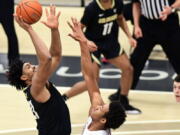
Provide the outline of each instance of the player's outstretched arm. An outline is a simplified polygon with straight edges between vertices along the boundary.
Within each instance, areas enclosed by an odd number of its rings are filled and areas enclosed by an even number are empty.
[[[54,5],[50,5],[49,11],[47,8],[45,9],[46,13],[46,19],[47,17],[46,21],[42,21],[43,25],[44,24],[51,29],[51,45],[49,50],[52,60],[52,62],[50,70],[51,73],[56,69],[60,62],[61,58],[61,51],[62,53],[61,47],[62,49],[61,45],[60,34],[58,27],[59,27],[59,20],[60,12],[57,12],[56,10],[56,6]]]
[[[26,30],[30,37],[33,43],[34,47],[36,51],[36,53],[38,60],[38,65],[37,72],[33,75],[32,82],[32,87],[33,91],[36,95],[41,92],[44,88],[46,82],[49,76],[49,72],[51,61],[51,56],[48,49],[45,44],[38,35],[33,29],[31,25],[28,24],[23,21],[22,17],[18,16],[15,13],[15,19],[18,24],[25,30]]]
[[[93,73],[92,64],[90,55],[89,50],[87,46],[87,41],[88,41],[84,35],[84,33],[82,31],[80,22],[76,21],[78,20],[74,18],[72,18],[72,24],[68,22],[69,25],[72,30],[72,34],[70,34],[68,35],[74,39],[79,42],[81,51],[81,67],[85,81],[86,81],[86,83],[92,106],[101,105],[103,104],[103,101],[100,95],[100,93],[98,85]]]

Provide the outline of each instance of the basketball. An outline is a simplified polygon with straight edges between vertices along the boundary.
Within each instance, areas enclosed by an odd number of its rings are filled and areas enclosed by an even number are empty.
[[[22,16],[22,17],[24,21],[25,22],[29,24],[33,24],[35,23],[41,18],[42,14],[42,7],[40,3],[39,4],[38,0],[24,0],[20,1],[16,9],[16,13],[18,16]]]

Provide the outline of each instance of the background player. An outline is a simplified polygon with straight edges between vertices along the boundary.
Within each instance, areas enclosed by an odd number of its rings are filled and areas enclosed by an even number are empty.
[[[95,76],[98,81],[99,79],[99,72],[101,64],[100,59],[101,54],[103,54],[108,61],[110,63],[121,70],[122,71],[121,78],[121,82],[120,80],[122,90],[119,97],[121,102],[127,113],[132,114],[138,114],[142,112],[138,109],[134,107],[129,104],[128,96],[129,90],[131,86],[132,81],[133,69],[128,59],[128,57],[123,49],[120,45],[118,41],[118,38],[119,26],[121,27],[127,36],[131,45],[134,47],[136,46],[136,42],[132,37],[130,33],[125,20],[122,13],[123,9],[123,4],[122,0],[93,0],[85,9],[84,14],[81,20],[82,25],[82,29],[86,27],[85,35],[88,39],[89,40],[94,42],[97,46],[97,48],[90,44],[88,46],[90,50],[96,50],[92,53],[93,65],[93,71]],[[82,81],[77,83],[73,86],[71,90],[64,94],[65,98],[74,96],[88,89],[87,88],[85,81]]]
[[[180,102],[180,75],[177,75],[174,80],[173,87],[174,96],[175,96],[177,102]]]

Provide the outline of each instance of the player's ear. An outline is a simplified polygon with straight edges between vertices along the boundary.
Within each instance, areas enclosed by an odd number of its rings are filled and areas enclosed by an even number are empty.
[[[105,119],[104,117],[100,119],[100,122],[103,124],[107,123],[106,122],[106,117]]]
[[[24,81],[26,81],[28,79],[26,75],[21,75],[20,79]]]

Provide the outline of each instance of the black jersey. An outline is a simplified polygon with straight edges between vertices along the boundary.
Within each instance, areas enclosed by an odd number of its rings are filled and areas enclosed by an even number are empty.
[[[117,21],[117,19],[118,15],[122,14],[123,8],[123,4],[122,0],[112,0],[112,8],[105,10],[100,3],[99,0],[93,0],[85,9],[84,14],[80,22],[86,26],[86,29],[85,34],[88,39],[94,41],[94,42],[106,39],[107,40],[118,40],[118,35],[119,27]]]
[[[61,95],[53,85],[49,81],[49,86],[47,86],[47,88],[49,91],[51,95],[49,100],[44,103],[40,103],[34,100],[30,93],[30,87],[29,87],[24,91],[28,102],[29,103],[33,113],[36,118],[37,123],[37,127],[39,134],[40,135],[70,135],[71,131],[70,119],[69,112],[67,106],[61,96]]]

